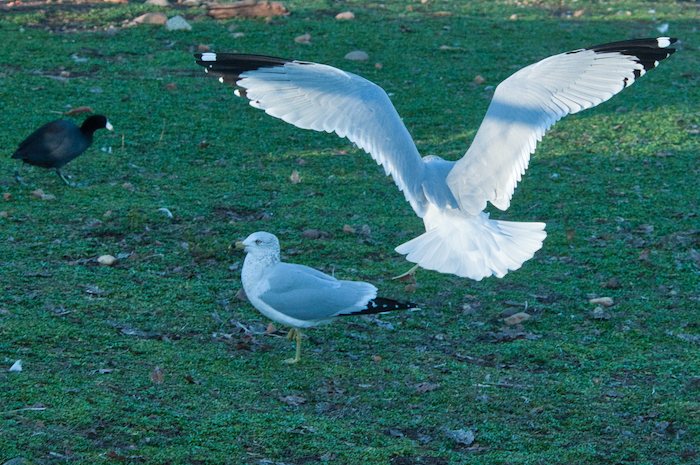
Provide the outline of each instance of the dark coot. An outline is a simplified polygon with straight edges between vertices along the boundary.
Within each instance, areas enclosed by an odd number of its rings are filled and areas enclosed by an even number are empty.
[[[96,130],[105,128],[111,131],[113,128],[106,117],[102,115],[94,115],[87,118],[80,127],[68,120],[56,120],[48,123],[39,128],[20,143],[16,152],[12,155],[12,159],[20,159],[29,164],[45,168],[53,168],[64,182],[69,185],[75,185],[68,181],[60,171],[62,167],[86,151],[93,142],[93,134]]]

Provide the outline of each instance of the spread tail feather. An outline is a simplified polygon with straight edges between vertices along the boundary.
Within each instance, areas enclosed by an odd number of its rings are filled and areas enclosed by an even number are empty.
[[[400,245],[395,249],[398,253],[405,254],[407,260],[418,264],[423,268],[473,279],[478,281],[492,275],[501,278],[510,270],[517,270],[527,260],[533,257],[535,252],[540,249],[546,236],[545,223],[535,222],[515,222],[490,220],[488,213],[480,212],[476,217],[467,217],[458,210],[443,210],[433,209],[424,218],[428,230],[420,236]]]

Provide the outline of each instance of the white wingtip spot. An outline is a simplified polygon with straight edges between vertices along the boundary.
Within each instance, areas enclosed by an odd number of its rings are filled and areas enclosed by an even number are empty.
[[[112,131],[113,129],[113,128],[112,124],[108,121],[107,120],[105,127],[107,130]]]
[[[223,77],[219,77],[219,82],[223,84],[224,83],[224,79]]]
[[[659,63],[659,61],[655,61],[654,63],[654,67],[658,67]]]
[[[240,97],[241,97],[241,95],[239,89],[235,89],[234,94],[235,96]]]
[[[669,37],[660,37],[658,38],[657,39],[657,44],[659,48],[665,48],[672,44]]]
[[[204,52],[206,53],[202,53],[201,57],[201,61],[216,61],[216,53],[208,52]]]

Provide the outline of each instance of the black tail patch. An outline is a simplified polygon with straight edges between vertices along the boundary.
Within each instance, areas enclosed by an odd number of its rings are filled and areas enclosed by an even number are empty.
[[[366,308],[351,314],[343,314],[338,316],[348,316],[366,314],[374,314],[383,313],[396,310],[404,310],[418,307],[417,304],[409,302],[400,302],[395,300],[378,297],[368,302]]]
[[[230,84],[235,84],[240,78],[240,74],[248,71],[252,71],[263,68],[271,68],[281,66],[292,61],[287,59],[260,55],[249,54],[217,53],[209,52],[201,54],[195,54],[196,63],[206,69],[208,73],[223,78],[223,82]]]

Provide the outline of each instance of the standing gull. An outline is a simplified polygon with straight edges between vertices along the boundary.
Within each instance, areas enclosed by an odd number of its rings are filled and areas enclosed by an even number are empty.
[[[238,86],[236,93],[249,99],[252,106],[300,128],[331,132],[347,138],[372,156],[393,179],[425,226],[425,233],[399,246],[395,250],[423,268],[478,280],[493,275],[501,278],[510,270],[516,270],[542,247],[545,223],[492,220],[483,210],[489,202],[502,211],[507,209],[516,186],[527,168],[530,156],[547,130],[562,117],[597,105],[609,99],[676,51],[670,47],[677,39],[662,37],[609,43],[555,55],[521,69],[497,86],[491,103],[469,149],[460,160],[453,162],[432,155],[421,158],[413,140],[384,90],[364,78],[327,65],[265,56],[224,53],[196,54],[197,63],[224,82]]]
[[[331,322],[336,317],[363,314],[372,314],[416,307],[416,305],[377,297],[377,288],[370,283],[338,280],[315,269],[306,266],[281,262],[279,241],[275,235],[263,231],[250,234],[245,240],[235,243],[236,248],[244,248],[247,253],[242,270],[241,277],[244,290],[251,304],[265,316],[279,323],[292,327],[288,338],[296,337],[296,357],[285,361],[285,363],[295,363],[300,360],[301,342],[301,328],[308,328]]]

